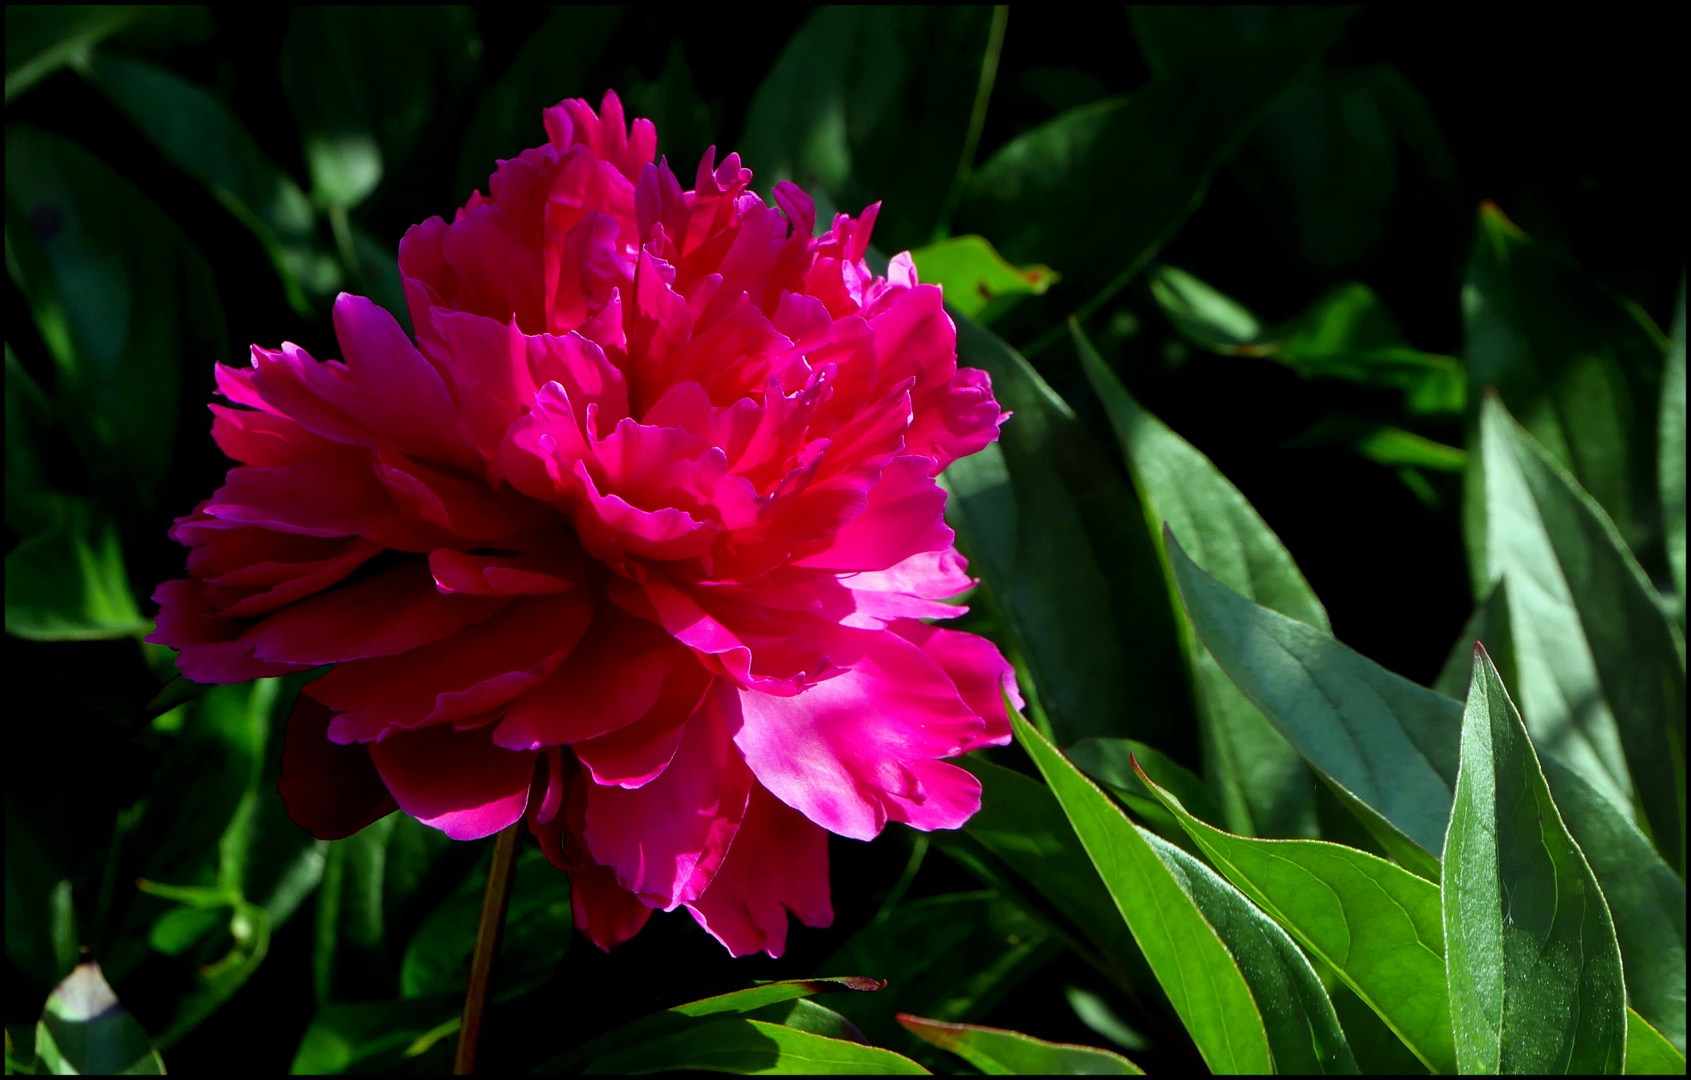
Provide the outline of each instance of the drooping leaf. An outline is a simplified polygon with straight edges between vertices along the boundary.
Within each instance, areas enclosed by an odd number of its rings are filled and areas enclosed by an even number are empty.
[[[1655,590],[1603,509],[1511,417],[1494,395],[1489,397],[1480,421],[1488,519],[1487,579],[1507,578],[1512,640],[1524,715],[1537,740],[1622,807],[1631,805],[1634,790],[1658,849],[1674,864],[1683,865],[1685,808],[1685,669],[1683,637],[1662,611]]]
[[[1060,276],[1048,267],[1038,265],[1019,267],[1005,261],[985,238],[977,235],[967,235],[943,240],[910,252],[921,282],[941,285],[949,306],[986,326],[1024,296],[1043,294]]]
[[[956,1054],[987,1075],[1141,1075],[1145,1072],[1126,1058],[1111,1051],[1082,1045],[1050,1042],[1010,1030],[940,1021],[901,1012],[897,1021],[922,1040]]]
[[[1027,913],[988,890],[926,897],[897,906],[885,919],[874,922],[855,933],[825,964],[828,969],[872,971],[899,989],[897,996],[858,994],[834,998],[837,1010],[858,1025],[873,1044],[896,1048],[905,1036],[893,1015],[900,1009],[918,1009],[945,1020],[973,1020],[985,1015],[1058,950],[1048,933]]]
[[[1686,620],[1686,303],[1685,283],[1682,279],[1663,376],[1659,423],[1659,474],[1664,532],[1669,564],[1677,588],[1679,620],[1683,627]]]
[[[1651,523],[1658,490],[1655,474],[1658,455],[1654,428],[1665,338],[1638,305],[1614,295],[1581,273],[1570,260],[1528,237],[1489,202],[1482,207],[1463,294],[1466,360],[1469,378],[1470,445],[1476,444],[1484,391],[1494,388],[1508,409],[1605,510],[1627,543],[1649,565],[1659,565],[1661,540]],[[1476,593],[1489,584],[1488,519],[1482,500],[1491,489],[1478,459],[1471,461],[1464,521]]]
[[[35,1048],[42,1071],[55,1075],[164,1075],[164,1063],[139,1024],[119,1002],[97,963],[90,958],[83,961],[57,986],[47,1000],[36,1029]]]
[[[984,7],[912,7],[839,6],[818,8],[797,31],[754,95],[737,148],[766,193],[776,180],[792,180],[853,214],[870,202],[884,200],[875,235],[883,249],[895,252],[930,242],[946,206],[949,179],[963,167],[983,64],[991,35],[992,11]]]
[[[1622,962],[1607,904],[1585,857],[1565,827],[1526,729],[1482,648],[1476,649],[1473,679],[1464,713],[1460,771],[1446,844],[1443,901],[1447,973],[1458,1062],[1465,1073],[1620,1073],[1625,1057],[1626,1021]]]
[[[1327,615],[1284,546],[1238,490],[1202,454],[1135,402],[1072,319],[1070,326],[1083,367],[1104,404],[1143,503],[1152,538],[1160,544],[1164,527],[1191,538],[1198,562],[1234,588],[1291,617],[1325,630]],[[1214,658],[1181,618],[1180,623],[1203,731],[1208,773],[1232,828],[1248,835],[1314,835],[1314,784],[1296,749],[1286,741],[1217,666]],[[1172,587],[1167,602],[1178,608]]]
[[[296,1051],[289,1072],[294,1075],[333,1075],[351,1072],[377,1072],[412,1063],[457,1030],[464,995],[461,990],[431,998],[334,1003],[321,1008],[313,1018]]]
[[[226,356],[223,318],[210,271],[174,223],[126,181],[83,149],[59,137],[21,125],[6,129],[7,263],[58,371],[53,393],[58,409],[97,483],[126,485],[145,503],[169,468],[176,423],[177,390],[182,365]]]
[[[1466,400],[1466,377],[1457,359],[1410,348],[1400,327],[1371,289],[1355,281],[1328,290],[1300,315],[1278,326],[1268,327],[1246,307],[1187,272],[1166,265],[1158,267],[1151,278],[1151,292],[1166,317],[1183,337],[1204,349],[1224,355],[1269,357],[1308,378],[1329,378],[1402,391],[1407,411],[1413,415],[1460,414]]]
[[[1152,541],[1134,508],[1134,498],[1119,468],[1091,439],[1069,407],[1013,348],[960,315],[956,315],[960,364],[987,370],[1000,405],[1016,414],[1002,428],[999,442],[947,468],[948,516],[1005,621],[1044,712],[1062,744],[1093,735],[1133,737],[1166,746],[1177,745],[1189,724],[1172,614]]]
[[[1274,1066],[1268,1035],[1246,979],[1223,940],[1143,832],[1126,818],[1121,810],[1018,714],[1011,714],[1017,737],[1044,775],[1166,993],[1207,1064],[1215,1072],[1269,1072]]]
[[[205,186],[212,196],[259,240],[277,271],[291,305],[302,315],[311,315],[314,301],[320,301],[340,285],[343,273],[319,241],[312,205],[294,180],[268,157],[229,106],[208,91],[159,66],[141,61],[101,54],[89,68],[92,81],[173,164]]]
[[[1352,12],[1339,9],[1307,9],[1267,38],[1223,50],[1206,64],[1157,77],[1141,90],[1074,108],[1008,142],[974,173],[957,216],[958,231],[982,233],[1013,263],[1043,262],[1060,268],[1083,296],[1142,268],[1201,200],[1210,178],[1273,100],[1333,44]]]
[[[148,633],[153,623],[141,615],[129,584],[118,533],[108,515],[91,499],[64,494],[40,492],[29,498],[29,516],[38,528],[5,556],[6,600],[5,607],[6,633],[37,641],[68,641],[118,638]]]
[[[1240,890],[1335,971],[1434,1072],[1453,1072],[1457,1061],[1450,1037],[1450,1012],[1444,982],[1443,945],[1438,886],[1365,852],[1321,841],[1261,840],[1230,835],[1196,820],[1170,793],[1150,784],[1211,861]]]

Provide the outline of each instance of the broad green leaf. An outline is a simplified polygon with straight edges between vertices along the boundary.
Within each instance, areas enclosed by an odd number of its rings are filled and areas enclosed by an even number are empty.
[[[1470,445],[1475,445],[1484,391],[1493,388],[1523,425],[1605,510],[1629,545],[1650,566],[1661,565],[1660,535],[1652,521],[1657,497],[1657,443],[1651,417],[1657,416],[1664,338],[1643,310],[1587,278],[1564,256],[1526,236],[1492,203],[1483,204],[1463,292],[1466,360],[1470,387]],[[1494,563],[1488,556],[1489,515],[1480,501],[1492,491],[1482,472],[1490,463],[1471,461],[1465,523],[1476,593],[1491,582]]]
[[[504,996],[547,981],[569,945],[573,925],[567,875],[553,867],[537,848],[526,848],[519,857],[514,874],[513,890],[501,937],[493,984],[495,995]],[[468,979],[487,875],[484,864],[441,902],[412,937],[400,964],[400,996],[414,998],[461,992]]]
[[[292,178],[269,158],[228,105],[208,91],[157,65],[101,54],[89,68],[92,81],[174,165],[205,186],[212,196],[261,242],[281,280],[291,305],[302,315],[312,314],[312,300],[322,300],[341,284],[341,271],[319,242],[315,217],[310,202]]]
[[[856,976],[777,981],[688,1003],[645,1017],[593,1039],[538,1067],[534,1072],[545,1073],[575,1072],[609,1060],[627,1060],[632,1066],[646,1059],[636,1057],[659,1038],[700,1030],[700,1021],[733,1019],[744,1022],[745,1018],[784,1003],[820,993],[842,990],[874,992],[887,985],[880,980]],[[677,1063],[672,1068],[689,1067]]]
[[[1464,1073],[1621,1073],[1625,1055],[1625,998],[1621,957],[1607,904],[1583,853],[1565,827],[1526,729],[1483,649],[1476,649],[1473,680],[1464,713],[1460,771],[1446,844],[1443,901],[1447,974],[1458,1061]]]
[[[1141,985],[1151,977],[1143,957],[1092,862],[1050,788],[1021,773],[992,764],[975,755],[958,759],[982,785],[981,807],[958,834],[936,833],[936,841],[949,853],[983,876],[1003,894],[1032,893],[1019,899],[1025,907],[1036,907],[1067,934],[1071,947],[1118,985],[1125,988]],[[963,839],[981,850],[958,850]]]
[[[1254,839],[1230,835],[1196,820],[1171,794],[1152,786],[1214,865],[1251,900],[1294,935],[1366,1002],[1425,1064],[1435,1072],[1455,1072],[1456,1058],[1450,1035],[1450,1014],[1444,982],[1443,945],[1438,886],[1365,852],[1321,841]]]
[[[1091,439],[1073,412],[1024,359],[1000,339],[956,313],[960,363],[988,371],[998,403],[1015,414],[1002,428],[999,441],[946,469],[949,519],[1009,628],[1011,643],[1061,744],[1091,735],[1130,736],[1166,746],[1186,737],[1188,709],[1173,620],[1153,543],[1134,508],[1134,497],[1119,468]]]
[[[1018,714],[1011,713],[1017,737],[1047,781],[1204,1060],[1213,1072],[1270,1072],[1274,1065],[1268,1035],[1247,981],[1219,934],[1141,830],[1130,822],[1120,808],[1082,774]]]
[[[1640,1017],[1636,1011],[1628,1009],[1627,1019],[1625,1075],[1686,1075],[1686,1058],[1659,1032]]]
[[[891,1051],[824,1036],[760,1020],[722,1017],[678,1024],[675,1030],[654,1035],[646,1041],[594,1060],[581,1071],[588,1075],[635,1075],[683,1070],[695,1070],[745,1075],[916,1075],[928,1073],[919,1064]]]
[[[84,959],[49,995],[36,1029],[35,1048],[41,1071],[55,1075],[164,1075],[164,1063],[141,1026],[119,1002],[94,959]]]
[[[1135,758],[1157,782],[1171,789],[1204,820],[1213,822],[1222,820],[1220,809],[1215,805],[1208,787],[1202,779],[1147,744],[1125,739],[1088,738],[1075,744],[1065,751],[1070,760],[1087,775],[1107,788],[1166,839],[1184,845],[1190,843],[1183,829],[1139,779],[1132,765]]]
[[[463,1002],[462,988],[455,992],[425,999],[367,1001],[331,1004],[318,1010],[301,1040],[289,1071],[295,1075],[331,1075],[352,1072],[381,1072],[412,1063],[448,1036],[456,1034]]]
[[[526,37],[522,47],[503,74],[483,91],[459,156],[454,198],[464,198],[470,190],[485,189],[494,161],[516,157],[523,149],[537,144],[544,135],[541,111],[567,98],[585,96],[592,88],[587,77],[627,10],[619,7],[583,5],[550,7],[546,20]],[[684,172],[690,163],[672,162],[684,182],[691,177]]]
[[[1306,10],[1267,39],[1224,50],[1209,63],[1156,78],[1142,90],[1075,108],[1009,141],[974,173],[958,213],[958,230],[986,235],[1012,263],[1041,262],[1060,267],[1082,296],[1140,270],[1200,202],[1211,177],[1273,100],[1334,43],[1352,13],[1346,9]]]
[[[1674,864],[1683,866],[1685,806],[1685,669],[1683,637],[1662,611],[1655,590],[1603,509],[1512,418],[1493,394],[1481,414],[1481,440],[1486,489],[1488,581],[1507,578],[1513,652],[1519,673],[1523,711],[1538,741],[1622,806],[1630,805],[1634,792],[1658,849]]]
[[[1678,594],[1679,622],[1684,626],[1686,614],[1686,302],[1683,276],[1663,375],[1659,425],[1659,474],[1664,532],[1670,566]]]
[[[1200,860],[1158,837],[1146,835],[1147,840],[1223,940],[1248,983],[1267,1034],[1276,1072],[1286,1074],[1356,1074],[1357,1068],[1326,991],[1307,958],[1282,928]]]
[[[67,64],[85,64],[91,51],[103,40],[133,22],[143,9],[138,5],[7,5],[5,24],[5,99],[8,103],[16,96]]]
[[[453,126],[445,121],[462,106],[475,75],[475,57],[480,49],[472,11],[463,7],[440,6],[415,8],[302,7],[294,11],[282,44],[281,77],[288,100],[299,122],[314,201],[323,209],[343,213],[363,202],[386,176],[401,176],[420,146],[430,140],[444,140]],[[553,102],[536,102],[537,109]]]
[[[1456,703],[1382,669],[1316,628],[1250,601],[1200,569],[1170,533],[1166,547],[1175,580],[1195,630],[1221,668],[1304,757],[1322,773],[1394,857],[1419,873],[1435,876],[1456,772],[1456,747],[1451,720]]]
[[[1050,1042],[1010,1030],[940,1021],[901,1013],[897,1019],[906,1029],[930,1044],[953,1052],[986,1075],[1141,1075],[1145,1072],[1126,1058],[1111,1051],[1081,1045]]]
[[[1295,619],[1326,629],[1327,615],[1289,553],[1240,492],[1201,453],[1138,405],[1071,319],[1070,326],[1081,362],[1105,407],[1142,500],[1152,539],[1160,544],[1165,526],[1193,543],[1196,561],[1232,587]],[[1217,666],[1215,659],[1181,618],[1180,626],[1198,706],[1209,772],[1230,826],[1248,835],[1314,835],[1314,785],[1300,756]],[[1167,603],[1179,609],[1171,582]]]
[[[142,616],[131,592],[118,533],[112,521],[93,499],[44,491],[21,497],[8,490],[9,503],[28,500],[27,514],[36,530],[5,556],[6,603],[5,607],[6,633],[37,641],[70,641],[121,638],[150,632],[153,621]]]
[[[1223,355],[1271,357],[1307,378],[1328,378],[1400,390],[1411,415],[1460,414],[1466,398],[1465,376],[1460,363],[1452,357],[1418,351],[1408,345],[1400,327],[1371,289],[1355,281],[1330,289],[1301,314],[1279,326],[1267,327],[1247,308],[1189,273],[1170,266],[1159,266],[1151,277],[1151,293],[1176,330],[1191,343]]]
[[[791,1000],[772,1004],[747,1014],[748,1018],[797,1029],[811,1034],[860,1043],[868,1043],[860,1029],[846,1016],[808,998],[796,998]]]
[[[14,124],[6,132],[6,243],[8,271],[27,301],[38,331],[57,368],[53,394],[58,410],[98,484],[122,484],[145,505],[169,468],[176,427],[177,390],[182,366],[227,357],[222,314],[210,270],[174,223],[126,181],[83,149],[57,136]]]
[[[985,326],[1024,296],[1043,294],[1060,276],[1041,264],[1018,268],[1004,260],[985,238],[977,235],[966,235],[937,242],[910,252],[921,282],[941,285],[949,306]]]
[[[991,37],[992,11],[985,7],[912,7],[839,6],[818,8],[793,36],[753,97],[737,148],[765,193],[778,180],[790,180],[849,212],[884,199],[875,233],[883,250],[899,251],[931,241],[945,211],[950,178],[967,168],[974,108]]]
[[[856,1023],[874,1045],[897,1046],[905,1037],[893,1016],[899,1009],[917,1009],[944,1020],[973,1020],[984,1016],[1059,949],[1039,922],[990,890],[932,896],[899,905],[885,919],[871,923],[853,935],[824,965],[828,969],[870,971],[898,988],[898,995],[849,995],[834,999],[837,1010]]]

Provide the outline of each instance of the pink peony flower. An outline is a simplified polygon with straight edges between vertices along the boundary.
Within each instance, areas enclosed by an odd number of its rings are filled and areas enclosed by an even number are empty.
[[[487,836],[525,817],[551,859],[571,875],[576,924],[602,948],[628,939],[655,909],[683,907],[734,954],[783,951],[789,911],[812,927],[830,923],[826,831],[866,841],[894,820],[925,830],[959,827],[979,806],[978,782],[942,759],[1010,739],[1000,690],[1016,696],[1011,669],[987,640],[928,624],[965,610],[940,602],[971,585],[943,517],[939,470],[992,441],[1003,418],[984,372],[959,368],[939,288],[919,284],[907,255],[878,279],[863,262],[877,206],[815,238],[813,201],[791,183],[775,186],[776,210],[748,191],[751,172],[707,152],[689,192],[655,156],[656,132],[607,93],[599,114],[577,99],[544,112],[549,143],[506,161],[449,225],[436,217],[409,231],[399,252],[416,344],[372,301],[342,294],[333,317],[344,361],[317,361],[295,345],[253,350],[250,368],[219,367],[213,437],[240,465],[171,535],[189,547],[189,578],[160,585],[157,641],[180,649],[179,668],[194,681],[230,682],[336,665],[305,688],[289,721],[281,787],[291,815],[320,838],[343,837],[397,807],[459,840]]]

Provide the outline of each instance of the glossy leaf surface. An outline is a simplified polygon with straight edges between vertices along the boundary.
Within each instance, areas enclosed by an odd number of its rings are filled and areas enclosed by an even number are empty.
[[[1123,1056],[1110,1051],[1081,1045],[1049,1042],[1009,1030],[939,1021],[901,1013],[897,1019],[905,1028],[928,1043],[953,1052],[986,1075],[1142,1075],[1144,1071]]]

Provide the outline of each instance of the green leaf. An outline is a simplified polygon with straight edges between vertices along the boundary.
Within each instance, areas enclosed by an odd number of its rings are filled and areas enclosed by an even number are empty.
[[[141,615],[130,588],[116,526],[95,501],[83,497],[44,492],[28,496],[28,516],[36,529],[5,557],[6,602],[5,607],[6,633],[37,641],[71,641],[121,638],[150,632],[153,622]],[[8,489],[9,502],[19,498]]]
[[[988,325],[1023,296],[1042,294],[1061,277],[1046,266],[1017,267],[1004,260],[985,238],[977,235],[967,235],[944,240],[910,252],[921,282],[941,286],[951,307],[983,325]]]
[[[1330,289],[1301,314],[1278,327],[1266,327],[1252,311],[1187,272],[1169,266],[1159,266],[1151,277],[1151,293],[1178,333],[1196,345],[1222,355],[1271,357],[1307,378],[1334,378],[1359,384],[1400,390],[1411,415],[1460,414],[1466,399],[1466,378],[1460,363],[1452,357],[1418,351],[1408,345],[1399,326],[1373,291],[1358,281]]]
[[[547,981],[569,945],[573,925],[567,875],[553,867],[536,847],[521,852],[514,873],[513,890],[501,937],[493,984],[495,995],[503,998]],[[467,983],[486,881],[486,865],[482,865],[438,905],[417,931],[406,948],[400,969],[400,992],[405,999],[460,992]]]
[[[1443,944],[1438,888],[1425,880],[1365,852],[1321,841],[1261,840],[1230,835],[1193,818],[1170,793],[1150,785],[1215,866],[1250,899],[1294,935],[1367,1003],[1423,1062],[1435,1072],[1455,1071],[1456,1058],[1450,1035],[1450,1012],[1444,983]]]
[[[898,988],[898,996],[859,994],[836,999],[836,1008],[860,1027],[871,1043],[893,1047],[905,1037],[893,1015],[898,1009],[917,1009],[945,1020],[969,1020],[984,1016],[1059,949],[1044,928],[1032,917],[990,890],[929,896],[896,906],[886,919],[873,922],[857,932],[824,964],[829,969],[870,971]]]
[[[877,979],[851,976],[777,981],[693,1002],[642,1018],[596,1038],[538,1067],[534,1072],[618,1071],[606,1062],[625,1064],[627,1071],[656,1071],[663,1068],[710,1068],[706,1065],[662,1064],[665,1055],[687,1042],[687,1034],[705,1031],[702,1023],[713,1020],[742,1024],[750,1022],[746,1017],[800,998],[831,991],[848,990],[871,993],[887,985]],[[768,1042],[757,1037],[758,1030],[729,1027],[718,1030],[723,1046],[740,1046],[744,1057],[759,1057],[759,1049],[767,1051]],[[662,1050],[653,1050],[656,1041],[668,1040]],[[713,1071],[742,1071],[737,1069],[717,1069]],[[775,1026],[763,1020],[761,1027]]]
[[[222,315],[210,270],[173,222],[130,184],[83,149],[57,136],[14,124],[6,132],[7,269],[23,295],[58,373],[53,393],[59,413],[99,484],[121,484],[123,495],[138,495],[144,506],[169,469],[176,428],[177,389],[182,365],[225,357],[227,348]]]
[[[1684,625],[1686,617],[1686,302],[1685,282],[1683,276],[1663,375],[1659,425],[1659,475],[1664,531],[1669,563],[1678,595],[1679,622]]]
[[[1287,1074],[1355,1074],[1358,1069],[1323,985],[1308,960],[1284,930],[1200,860],[1158,837],[1145,837],[1226,944],[1249,985],[1268,1036],[1276,1072]]]
[[[1273,1067],[1269,1039],[1248,984],[1225,943],[1142,831],[1132,824],[1117,805],[1081,773],[1018,714],[1011,713],[1017,737],[1048,782],[1159,981],[1208,1066],[1215,1072],[1269,1072]]]
[[[1495,396],[1490,396],[1481,417],[1488,528],[1487,580],[1507,579],[1513,649],[1519,673],[1523,710],[1531,729],[1543,745],[1624,808],[1636,797],[1658,848],[1674,865],[1684,865],[1685,791],[1685,669],[1683,637],[1661,609],[1656,592],[1603,509],[1511,417]]]
[[[552,6],[545,21],[530,33],[504,73],[483,92],[458,158],[456,197],[485,186],[496,160],[516,157],[523,149],[536,144],[543,137],[542,110],[567,98],[585,96],[591,88],[587,78],[626,11],[618,6]],[[684,172],[688,162],[677,162]]]
[[[766,193],[777,180],[790,180],[852,213],[872,201],[885,200],[875,232],[884,250],[899,251],[931,241],[946,207],[947,179],[969,165],[971,123],[991,35],[992,11],[985,7],[913,7],[840,6],[818,8],[797,31],[754,95],[737,148]]]
[[[1470,446],[1475,444],[1483,391],[1494,388],[1508,409],[1602,506],[1633,550],[1650,566],[1662,565],[1660,537],[1652,522],[1658,493],[1656,433],[1644,418],[1657,415],[1664,338],[1643,310],[1584,276],[1568,258],[1530,239],[1489,202],[1482,207],[1463,292],[1466,359],[1470,386]],[[1466,525],[1476,593],[1491,581],[1487,514],[1480,500],[1492,490],[1480,473],[1486,463],[1474,462],[1468,484]]]
[[[31,824],[20,806],[8,798],[5,809],[5,926],[7,959],[23,977],[40,989],[54,985],[74,968],[78,959],[78,939],[71,881],[66,877],[61,853]]]
[[[305,1032],[289,1069],[292,1075],[332,1075],[353,1072],[388,1072],[415,1060],[445,1038],[456,1033],[464,994],[460,987],[456,992],[425,999],[368,1001],[332,1004],[319,1009]]]
[[[309,200],[293,179],[269,158],[230,107],[212,93],[157,65],[101,54],[90,67],[91,80],[175,166],[204,185],[213,197],[260,241],[279,277],[292,307],[303,316],[312,314],[312,299],[322,299],[341,285],[341,272],[319,242],[315,217]]]
[[[1629,1008],[1627,1017],[1625,1073],[1629,1075],[1686,1075],[1686,1058],[1665,1037]]]
[[[1458,1059],[1463,1072],[1510,1073],[1620,1073],[1625,1057],[1625,998],[1621,957],[1607,904],[1583,853],[1565,827],[1526,730],[1484,649],[1476,649],[1473,680],[1464,713],[1459,776],[1446,846],[1443,898],[1448,986]]]
[[[1151,776],[1164,786],[1173,790],[1206,821],[1222,821],[1220,809],[1214,804],[1208,787],[1202,779],[1149,745],[1128,739],[1089,738],[1072,745],[1066,752],[1070,760],[1087,775],[1107,788],[1166,839],[1183,845],[1189,842],[1183,829],[1139,779],[1132,764],[1135,757]]]
[[[472,11],[464,7],[438,6],[405,10],[398,8],[297,8],[282,44],[281,71],[283,87],[300,126],[313,199],[322,208],[352,209],[368,198],[385,176],[403,176],[412,157],[428,138],[444,140],[453,126],[446,121],[466,97],[475,75],[475,57],[480,48]]]
[[[677,1024],[676,1030],[654,1035],[645,1042],[592,1061],[582,1072],[589,1075],[636,1075],[683,1070],[696,1070],[734,1074],[815,1075],[907,1075],[928,1074],[919,1064],[891,1051],[824,1036],[759,1020],[726,1017]]]
[[[1019,673],[1028,678],[1059,742],[1066,744],[1088,735],[1131,736],[1162,745],[1177,744],[1190,724],[1172,614],[1152,541],[1134,510],[1134,497],[1117,466],[1092,440],[1070,408],[1020,355],[991,333],[956,313],[960,363],[988,371],[998,403],[1016,415],[1002,427],[999,441],[947,468],[948,516],[1007,626]]]
[[[1032,890],[1023,906],[1048,909],[1052,922],[1069,933],[1071,947],[1118,985],[1127,988],[1151,977],[1143,957],[1106,887],[1051,789],[1020,773],[992,764],[977,756],[967,756],[957,760],[982,783],[981,809],[966,822],[960,838],[955,834],[935,833],[936,843],[991,882],[1002,894]],[[964,838],[980,850],[960,850],[958,844]]]
[[[1126,1058],[1111,1051],[1081,1045],[1049,1042],[1010,1030],[933,1020],[901,1012],[897,1019],[905,1028],[928,1043],[956,1054],[987,1075],[1143,1075],[1144,1071]]]
[[[5,98],[7,102],[67,64],[85,64],[90,53],[101,41],[129,25],[143,10],[137,5],[9,5],[6,12],[5,31],[6,69]]]
[[[36,1029],[35,1048],[42,1072],[57,1075],[92,1074],[122,1075],[164,1075],[164,1063],[139,1024],[119,1002],[95,961],[86,958],[50,993]]]
[[[1278,730],[1320,771],[1394,857],[1418,873],[1435,877],[1457,768],[1452,719],[1455,703],[1380,668],[1316,628],[1252,602],[1208,575],[1187,555],[1170,531],[1166,545],[1169,562],[1192,625],[1219,665]]]
[[[1325,629],[1328,617],[1288,552],[1239,491],[1202,454],[1136,403],[1085,337],[1075,320],[1070,325],[1082,365],[1105,407],[1143,503],[1152,539],[1160,543],[1164,528],[1173,528],[1193,542],[1198,562],[1234,588],[1294,618]],[[1233,829],[1251,835],[1314,835],[1314,785],[1295,748],[1286,741],[1217,666],[1215,659],[1181,619],[1180,626],[1203,730],[1207,769]],[[1179,608],[1171,586],[1167,586],[1170,607]]]
[[[958,214],[958,230],[983,234],[1013,263],[1043,262],[1062,268],[1082,296],[1130,276],[1145,265],[1201,200],[1211,176],[1274,99],[1335,42],[1352,13],[1344,9],[1306,10],[1265,40],[1222,50],[1210,63],[1158,77],[1142,90],[1075,108],[1011,140],[973,174]]]

